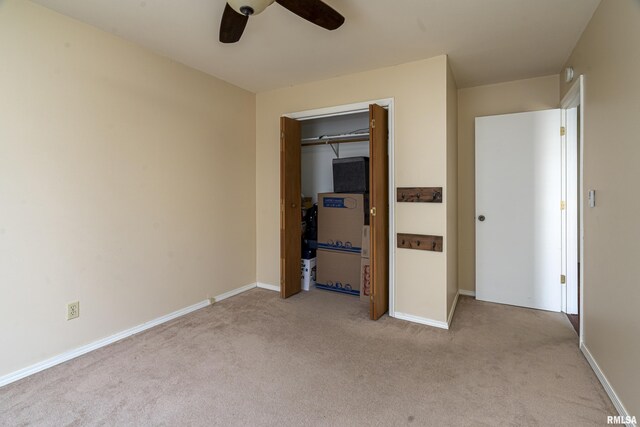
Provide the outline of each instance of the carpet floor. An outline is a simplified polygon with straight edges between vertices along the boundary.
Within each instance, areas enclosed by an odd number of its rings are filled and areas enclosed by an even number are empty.
[[[489,426],[606,425],[606,416],[617,413],[578,347],[577,336],[565,315],[481,302],[461,296],[451,329],[447,331],[385,317],[374,323],[367,318],[367,308],[355,297],[313,290],[282,301],[276,292],[254,289],[9,385],[0,389],[0,425],[116,425],[120,426],[291,425],[376,425]]]

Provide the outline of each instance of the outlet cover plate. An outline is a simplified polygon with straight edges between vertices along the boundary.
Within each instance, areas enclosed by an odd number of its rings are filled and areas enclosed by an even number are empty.
[[[79,301],[74,301],[76,302],[72,302],[67,305],[67,320],[71,320],[79,317]]]

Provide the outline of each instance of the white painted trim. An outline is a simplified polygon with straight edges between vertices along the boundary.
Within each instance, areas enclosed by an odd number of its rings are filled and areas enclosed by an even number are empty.
[[[462,289],[459,289],[458,291],[459,295],[474,297],[476,296],[476,292],[474,291]]]
[[[387,108],[389,117],[388,129],[389,131],[388,154],[389,208],[389,304],[388,313],[391,317],[395,317],[395,299],[396,245],[396,235],[395,212],[396,207],[395,188],[395,115],[394,98],[381,99],[337,106],[309,110],[298,112],[284,114],[282,116],[298,120],[306,120],[350,114],[369,111],[369,105],[374,103]]]
[[[632,415],[629,414],[606,377],[604,373],[603,373],[595,359],[588,349],[585,343],[581,341],[580,348],[591,367],[617,410],[619,415],[626,417]],[[627,424],[628,427],[635,427],[635,424]]]
[[[447,323],[447,329],[449,329],[452,323],[452,319],[454,315],[459,297],[460,293],[458,292],[457,292],[454,299],[451,309],[448,316]]]
[[[252,283],[232,290],[219,295],[214,298],[215,302],[219,302],[234,296],[252,289],[256,287],[257,285],[256,283]]]
[[[252,283],[219,295],[214,298],[205,300],[195,304],[173,312],[104,338],[98,340],[91,343],[68,351],[32,365],[0,377],[0,387],[6,385],[85,354],[121,340],[172,320],[183,316],[210,305],[212,299],[218,302],[254,288],[256,287],[256,283]]]
[[[198,303],[152,320],[102,339],[95,341],[91,343],[63,353],[14,372],[0,378],[0,387],[16,381],[90,352],[146,330],[158,325],[211,305],[209,298]]]
[[[389,199],[388,206],[390,207],[388,213],[389,235],[388,239],[389,245],[389,303],[388,311],[390,316],[395,316],[395,289],[396,259],[397,238],[395,214],[396,206],[395,175],[395,102],[393,97],[389,99],[381,102],[387,102],[388,112],[388,178],[389,192],[388,190]]]
[[[408,314],[402,313],[396,311],[393,317],[398,319],[420,324],[426,325],[443,329],[449,329],[449,326],[447,322],[438,321]]]
[[[580,335],[579,339],[580,343],[584,342],[584,320],[585,316],[584,305],[585,274],[584,249],[584,203],[583,199],[584,189],[584,149],[585,97],[585,78],[582,74],[579,78],[580,100],[580,140],[579,138],[580,149],[579,164],[580,162],[579,190],[579,198],[578,202],[582,207],[580,215],[579,243],[580,251],[580,278],[579,282],[580,300],[579,312],[580,330]]]
[[[572,85],[567,92],[563,98],[561,102],[561,107],[566,109],[576,107],[580,104],[583,80],[583,75],[580,75],[576,81]]]
[[[257,285],[258,288],[269,290],[277,292],[280,292],[280,287],[278,286],[264,283],[258,282]]]
[[[567,122],[567,110],[561,107],[561,128],[565,128],[566,132],[560,136],[561,142],[560,146],[561,156],[560,172],[561,190],[560,201],[564,201],[566,205],[565,209],[560,211],[561,221],[560,243],[561,248],[560,261],[560,274],[565,275],[566,281],[563,287],[561,285],[561,302],[560,311],[567,314],[567,302],[569,282],[571,282],[572,277],[567,271],[568,264],[567,259],[569,255],[568,246],[569,240],[567,236],[568,226],[567,221],[570,217],[567,213],[571,204],[567,197],[568,193],[567,189],[568,173],[567,169],[568,165],[567,159],[568,151],[567,146],[568,136],[571,132]]]
[[[387,98],[383,99],[373,100],[350,104],[314,109],[297,112],[283,114],[283,117],[286,117],[302,121],[307,120],[351,114],[365,112],[369,112],[369,105],[374,104],[374,103],[384,107],[390,107],[393,102],[393,98]]]

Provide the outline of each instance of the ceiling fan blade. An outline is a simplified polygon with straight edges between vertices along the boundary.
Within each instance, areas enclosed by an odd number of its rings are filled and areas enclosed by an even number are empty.
[[[315,24],[328,30],[334,30],[338,28],[344,23],[345,19],[342,15],[321,0],[276,0],[276,2],[290,11],[306,20]]]
[[[249,17],[237,12],[227,3],[224,10],[220,28],[219,40],[223,43],[235,43],[240,39],[246,26]]]

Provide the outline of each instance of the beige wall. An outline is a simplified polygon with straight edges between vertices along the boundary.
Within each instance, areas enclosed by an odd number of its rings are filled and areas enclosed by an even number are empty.
[[[458,131],[457,133],[458,118],[457,85],[450,66],[447,63],[447,167],[446,200],[447,222],[446,244],[447,250],[447,311],[451,316],[451,310],[456,296],[458,292],[458,214],[457,210],[458,202],[458,187],[457,183],[458,179]]]
[[[446,186],[447,149],[446,90],[447,60],[446,55],[435,58],[257,94],[257,136],[256,141],[257,163],[257,281],[279,286],[279,119],[282,114],[385,98],[395,98],[395,186]],[[446,292],[447,270],[446,249],[444,253],[409,250],[396,250],[396,311],[441,321],[446,320]],[[437,204],[420,204],[404,203],[395,205],[397,232],[446,235],[446,206]]]
[[[640,75],[640,0],[603,0],[579,41],[566,65],[574,66],[576,75],[585,75],[584,124],[584,190],[596,189],[596,208],[584,207],[584,341],[629,413],[640,417],[640,367],[638,361],[640,350],[640,318],[637,313],[640,295],[638,260],[639,256],[640,226],[638,220],[640,209],[640,198],[637,193],[637,185],[640,181],[640,85],[637,80]],[[569,86],[562,81],[561,92],[565,94]]]
[[[475,291],[475,117],[559,108],[558,75],[549,76],[462,89],[458,90],[458,234],[459,254],[458,262],[459,286],[461,290]]]
[[[154,54],[118,38],[23,0],[0,1],[0,348],[0,376],[55,355],[255,281],[255,95]],[[80,300],[80,319],[65,320],[67,302]]]

